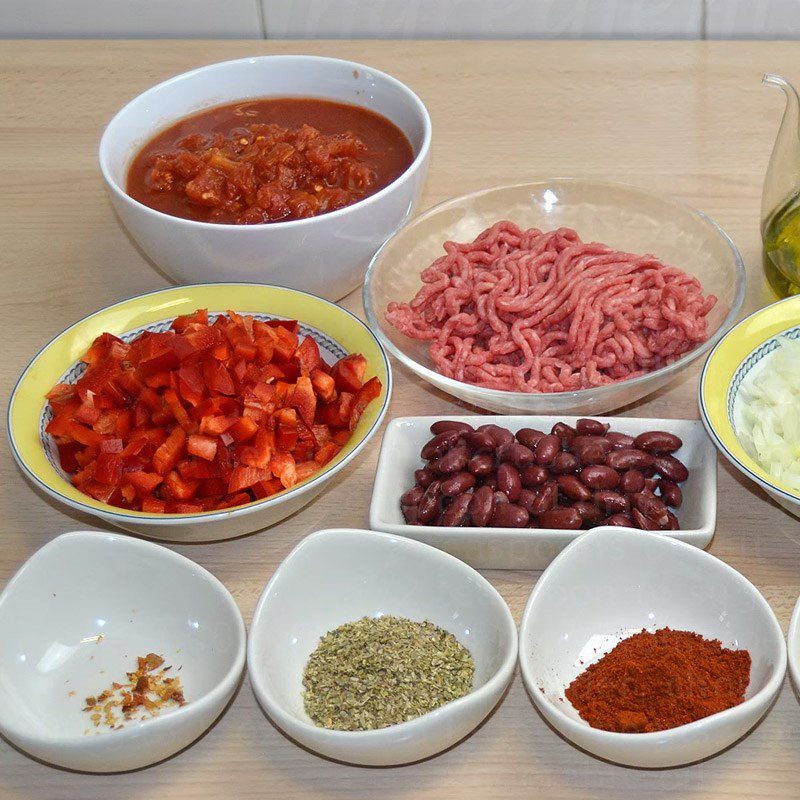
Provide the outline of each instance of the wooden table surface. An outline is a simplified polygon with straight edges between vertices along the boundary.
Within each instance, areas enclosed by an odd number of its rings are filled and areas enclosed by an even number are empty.
[[[3,42],[0,46],[0,255],[2,266],[0,314],[5,321],[0,369],[0,393],[6,399],[18,375],[38,348],[73,321],[112,302],[166,285],[128,239],[112,213],[97,165],[97,144],[104,125],[128,99],[168,76],[211,62],[254,54],[303,52],[351,58],[385,70],[411,86],[429,107],[434,129],[430,172],[421,207],[488,185],[565,175],[622,181],[668,193],[707,212],[731,234],[747,264],[749,282],[745,312],[769,301],[760,272],[759,212],[761,185],[784,105],[780,92],[759,86],[762,72],[775,71],[799,80],[800,44],[692,42],[650,43],[552,42]],[[45,799],[170,797],[303,798],[579,798],[670,798],[797,797],[800,792],[800,708],[788,682],[768,718],[737,746],[701,764],[659,772],[626,769],[596,760],[554,734],[537,714],[517,675],[504,702],[483,726],[459,746],[426,762],[400,768],[366,769],[330,763],[296,746],[271,725],[256,703],[247,680],[224,717],[192,747],[156,767],[111,777],[75,774],[34,762],[0,739],[0,797]],[[373,472],[380,444],[378,436],[330,491],[282,525],[232,542],[175,548],[211,570],[230,588],[247,622],[264,584],[293,546],[310,531],[331,526],[366,527]],[[725,464],[720,463],[718,529],[710,551],[744,573],[767,597],[785,629],[800,588],[800,530],[795,522]],[[4,435],[0,463],[0,586],[36,550],[61,531],[96,527],[94,518],[67,512],[33,490],[15,466]],[[390,415],[455,412],[454,403],[397,366]],[[697,366],[659,395],[624,411],[628,415],[696,418]],[[518,618],[538,573],[493,571],[486,573]],[[359,291],[343,303],[360,314]]]

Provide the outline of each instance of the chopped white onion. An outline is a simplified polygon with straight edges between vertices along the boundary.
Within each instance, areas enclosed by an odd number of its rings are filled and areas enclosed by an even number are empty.
[[[800,341],[781,336],[778,348],[766,358],[766,362],[750,381],[746,380],[741,390],[741,428],[738,432],[740,440],[745,449],[772,477],[794,489],[800,491]]]

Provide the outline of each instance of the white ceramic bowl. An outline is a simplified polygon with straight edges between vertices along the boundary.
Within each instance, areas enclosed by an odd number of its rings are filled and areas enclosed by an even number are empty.
[[[415,417],[395,418],[388,423],[384,435],[373,490],[370,512],[370,528],[416,539],[448,552],[478,569],[543,569],[560,551],[585,532],[572,530],[416,526],[408,525],[403,518],[399,501],[401,494],[414,485],[413,471],[425,465],[419,451],[431,437],[430,424],[442,419],[462,421],[475,426],[491,423],[505,427],[514,432],[526,426],[549,431],[558,420],[573,425],[578,418],[567,416],[449,416],[443,417]],[[717,463],[715,450],[699,421],[618,417],[604,417],[613,430],[636,435],[648,430],[667,430],[681,437],[684,446],[675,454],[690,468],[690,479],[682,485],[684,503],[675,512],[682,526],[681,530],[667,533],[671,537],[705,549],[713,537],[716,519]]]
[[[408,217],[420,195],[427,169],[432,124],[425,106],[410,89],[389,75],[357,63],[323,57],[295,55],[255,57],[213,64],[173,77],[134,98],[111,120],[100,142],[99,161],[113,205],[126,229],[148,257],[171,278],[182,283],[227,280],[266,282],[307,291],[336,301],[361,284],[366,267],[378,247]],[[265,96],[310,96],[363,106],[388,118],[405,133],[414,150],[414,161],[404,173],[384,189],[354,205],[314,218],[261,225],[225,225],[186,220],[156,211],[130,198],[125,191],[127,170],[135,154],[154,135],[183,117],[212,106]]]
[[[495,187],[450,199],[422,213],[395,233],[374,257],[364,281],[363,298],[368,321],[390,353],[413,372],[441,390],[471,404],[500,414],[603,414],[647,396],[681,373],[692,361],[710,349],[737,317],[744,297],[745,268],[737,248],[721,228],[705,214],[665,196],[631,186],[579,179],[554,178],[531,183]],[[531,394],[482,388],[440,375],[428,355],[428,342],[409,338],[389,324],[384,315],[389,301],[410,301],[421,286],[420,272],[442,255],[444,241],[470,242],[482,231],[504,218],[522,226],[550,230],[563,226],[574,228],[585,242],[597,241],[633,253],[651,253],[699,278],[706,292],[715,294],[719,300],[708,316],[708,340],[666,366],[645,375],[600,387],[571,392]]]
[[[655,533],[636,532],[619,529],[599,529],[578,539],[557,557],[535,585],[524,612],[520,632],[520,667],[528,692],[545,719],[561,734],[588,752],[611,761],[637,767],[662,768],[694,762],[709,757],[739,740],[763,717],[780,690],[786,668],[786,645],[775,614],[758,590],[737,571],[704,551]],[[576,712],[563,693],[572,680],[624,638],[644,628],[652,631],[666,626],[678,630],[688,630],[722,642],[723,646],[748,650],[752,659],[750,683],[744,703],[693,723],[660,732],[637,734],[616,733],[591,728]]]
[[[26,753],[56,765],[82,771],[109,772],[141,768],[170,756],[196,740],[222,712],[237,687],[245,662],[245,627],[240,613],[228,590],[211,574],[192,561],[161,546],[122,535],[93,532],[75,532],[59,536],[40,549],[22,566],[0,595],[0,733]],[[162,655],[183,683],[187,705],[163,710],[157,718],[125,722],[122,729],[95,728],[83,708],[87,696],[99,694],[114,681],[126,682],[125,672],[136,669],[136,658],[152,652]]]
[[[390,765],[412,762],[438,753],[467,736],[495,707],[512,677],[517,650],[517,629],[503,598],[481,575],[453,557],[418,542],[369,531],[338,529],[318,532],[304,539],[278,568],[260,598],[251,626],[247,660],[250,680],[260,704],[278,726],[297,742],[329,758],[362,765]],[[411,721],[378,730],[353,732],[330,730],[316,726],[304,712],[302,677],[306,662],[325,633],[353,620],[388,614],[419,621],[428,620],[454,634],[471,652],[475,663],[474,689],[470,694]]]
[[[800,694],[800,598],[798,598],[793,611],[787,636],[788,652],[788,661],[790,676],[796,693]]]

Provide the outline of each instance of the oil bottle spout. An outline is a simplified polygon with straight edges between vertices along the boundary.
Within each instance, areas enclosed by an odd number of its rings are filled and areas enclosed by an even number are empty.
[[[777,86],[783,90],[786,98],[786,108],[778,136],[779,140],[784,136],[791,136],[800,139],[800,98],[793,84],[778,74],[766,73],[762,79],[762,83]]]

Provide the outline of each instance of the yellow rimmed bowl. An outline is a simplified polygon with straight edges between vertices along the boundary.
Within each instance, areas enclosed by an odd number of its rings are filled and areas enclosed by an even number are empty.
[[[12,453],[26,476],[41,490],[72,509],[91,514],[118,527],[156,539],[185,542],[217,540],[231,538],[273,525],[309,503],[341,469],[354,459],[377,430],[387,410],[391,393],[391,373],[387,355],[370,329],[354,315],[331,302],[300,291],[270,285],[246,283],[208,283],[164,289],[130,298],[102,309],[73,324],[42,348],[24,371],[13,390],[8,409],[7,427]],[[208,308],[211,313],[231,310],[265,319],[298,319],[302,334],[315,338],[324,359],[330,363],[350,353],[361,353],[367,358],[367,378],[377,375],[383,387],[380,397],[367,407],[350,439],[335,458],[310,478],[272,497],[230,509],[190,514],[150,514],[122,509],[95,500],[73,487],[59,463],[55,441],[44,431],[51,415],[44,395],[58,382],[75,382],[83,370],[79,360],[97,336],[107,331],[127,340],[146,330],[165,330],[174,318],[200,308]]]
[[[722,454],[745,475],[758,484],[785,509],[796,516],[800,516],[800,493],[769,474],[744,448],[737,434],[740,416],[741,388],[757,373],[751,372],[764,366],[765,361],[778,346],[780,337],[800,338],[800,296],[794,296],[767,306],[751,314],[727,332],[709,354],[700,376],[698,400],[701,418],[710,436]]]

